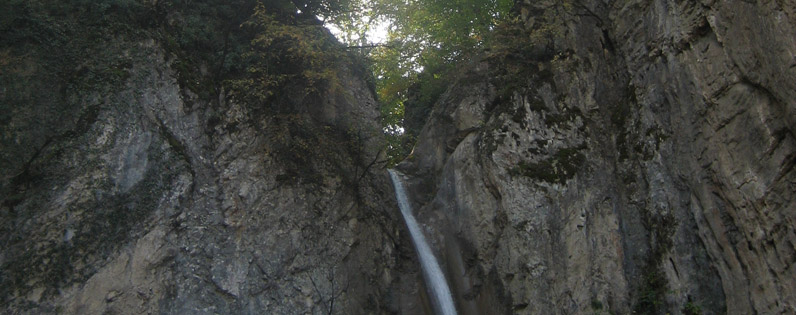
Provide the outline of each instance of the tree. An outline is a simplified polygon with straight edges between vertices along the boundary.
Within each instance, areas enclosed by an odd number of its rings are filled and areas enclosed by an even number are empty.
[[[443,92],[455,74],[456,65],[487,45],[488,40],[496,26],[509,18],[514,0],[375,0],[368,10],[371,15],[391,22],[388,45],[372,50],[371,55],[378,94],[381,102],[385,128],[390,144],[388,154],[393,161],[398,161],[408,154],[419,128],[425,120],[424,113],[429,113],[431,107]],[[414,113],[419,115],[406,115]]]
[[[456,65],[492,44],[489,41],[498,25],[511,20],[511,12],[514,7],[514,0],[343,0],[337,2],[318,0],[293,0],[307,7],[321,8],[314,11],[328,24],[333,24],[343,32],[343,39],[351,48],[360,48],[363,53],[370,58],[382,114],[384,131],[388,139],[388,154],[391,165],[401,160],[409,153],[417,133],[431,107],[445,90],[455,75]],[[367,34],[374,21],[389,21],[388,42],[378,45],[368,42]]]
[[[322,31],[322,26],[317,24],[317,20],[303,13],[295,13],[295,8],[290,11],[282,11],[261,3],[254,8],[254,13],[243,27],[256,34],[249,44],[250,50],[242,55],[246,66],[245,75],[241,78],[229,81],[232,96],[248,104],[268,104],[276,94],[285,92],[285,86],[302,87],[307,95],[320,91],[322,87],[335,84],[336,76],[334,65],[344,60],[344,52]],[[316,8],[314,3],[301,3],[307,8]]]

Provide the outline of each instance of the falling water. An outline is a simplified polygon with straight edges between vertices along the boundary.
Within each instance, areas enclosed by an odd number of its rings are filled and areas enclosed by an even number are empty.
[[[388,169],[394,186],[399,207],[409,230],[412,239],[419,257],[425,281],[432,291],[432,300],[438,314],[447,315],[457,314],[454,304],[448,285],[436,258],[432,252],[417,222],[412,213],[411,208],[404,190],[403,185],[396,171]]]

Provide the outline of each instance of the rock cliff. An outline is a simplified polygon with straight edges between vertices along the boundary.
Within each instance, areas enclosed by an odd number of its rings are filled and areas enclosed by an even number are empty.
[[[100,0],[92,2],[39,0],[0,2],[0,300],[3,313],[320,314],[430,313],[412,249],[385,170],[377,104],[364,67],[352,55],[327,53],[340,50],[314,17],[282,10],[286,1],[210,0],[197,2]],[[429,112],[412,154],[400,166],[418,218],[444,268],[460,314],[628,314],[767,314],[796,312],[796,236],[794,232],[796,177],[796,5],[784,0],[734,1],[616,0],[522,1],[516,4],[517,21],[497,30],[498,43],[465,66]],[[410,108],[406,111],[421,117],[427,108]]]
[[[437,251],[444,259],[462,313],[570,314],[575,313],[768,314],[796,312],[795,282],[796,238],[792,228],[795,222],[796,160],[796,6],[786,1],[586,1],[525,1],[519,4],[521,37],[511,37],[514,46],[491,51],[467,68],[435,105],[411,156],[398,167],[410,175],[420,220],[434,231]]]
[[[389,313],[413,307],[411,297],[402,307],[399,291],[418,292],[414,271],[408,239],[401,235],[397,209],[386,172],[377,162],[382,148],[377,105],[362,66],[344,55],[331,65],[334,84],[312,86],[293,80],[265,102],[246,102],[233,98],[224,82],[246,76],[234,63],[246,57],[230,47],[248,47],[254,35],[225,33],[230,25],[237,27],[252,15],[252,1],[237,1],[232,9],[225,0],[181,7],[174,3],[135,4],[107,1],[65,9],[52,2],[13,2],[3,4],[3,37],[0,49],[2,164],[0,171],[0,305],[0,312],[10,314],[58,313],[77,314],[208,314]],[[324,42],[335,41],[318,23],[303,28]]]

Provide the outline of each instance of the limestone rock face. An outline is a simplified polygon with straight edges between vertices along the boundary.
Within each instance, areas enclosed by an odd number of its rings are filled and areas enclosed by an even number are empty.
[[[399,231],[401,225],[387,174],[375,162],[380,155],[381,143],[377,104],[362,74],[342,66],[335,70],[339,87],[322,92],[320,97],[302,99],[292,93],[294,107],[288,115],[278,115],[233,101],[222,89],[213,99],[198,95],[194,87],[179,80],[187,58],[160,40],[121,38],[82,48],[93,59],[103,52],[119,69],[86,87],[73,82],[102,69],[80,70],[96,64],[68,65],[76,77],[53,75],[45,53],[20,53],[7,46],[1,52],[19,63],[2,63],[2,166],[0,170],[0,312],[10,314],[66,313],[71,314],[258,314],[385,313],[410,308],[417,300],[403,299],[396,288],[410,292],[419,290],[412,276],[416,270]],[[6,90],[5,84],[15,83],[26,89]],[[304,91],[299,85],[287,89]]]
[[[184,314],[417,314],[429,312],[414,256],[385,171],[377,104],[362,70],[349,61],[330,66],[334,84],[307,93],[307,85],[285,85],[274,103],[239,102],[224,88],[225,76],[246,71],[231,65],[245,58],[233,49],[249,44],[251,34],[225,32],[208,13],[234,14],[228,23],[237,28],[253,12],[228,10],[228,2],[252,9],[254,1],[213,1],[175,13],[177,1],[103,2],[58,16],[38,0],[0,3],[0,184],[0,308],[3,313],[132,314],[155,313]],[[782,0],[740,1],[622,0],[542,1],[522,0],[516,8],[525,37],[511,39],[467,65],[432,110],[412,155],[400,165],[418,218],[444,268],[461,314],[628,314],[771,314],[796,312],[796,210],[796,136],[796,5]],[[160,14],[158,20],[122,20],[137,6]],[[84,24],[68,14],[113,16]],[[92,36],[69,30],[76,25],[91,26]],[[281,1],[266,1],[269,10],[279,10]],[[195,35],[221,40],[191,42]],[[26,12],[22,19],[6,12]]]
[[[796,312],[796,235],[793,229],[796,217],[796,137],[796,5],[786,1],[626,1],[526,1],[519,6],[526,30],[538,46],[520,66],[527,70],[507,78],[504,69],[519,66],[489,57],[467,68],[436,105],[411,157],[399,166],[409,177],[420,221],[435,235],[438,254],[443,257],[462,313],[570,314],[575,313],[767,314]]]

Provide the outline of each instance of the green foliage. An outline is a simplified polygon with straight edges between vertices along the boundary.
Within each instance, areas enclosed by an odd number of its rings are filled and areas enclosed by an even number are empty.
[[[374,0],[360,14],[359,21],[365,15],[368,21],[386,20],[391,22],[389,40],[384,46],[373,49],[370,53],[378,94],[382,108],[383,125],[391,144],[387,151],[392,160],[398,161],[408,153],[432,106],[454,78],[456,65],[484,47],[495,26],[507,18],[513,4],[513,0],[457,0],[445,1],[423,0]],[[346,31],[360,34],[359,39],[367,30],[367,26],[354,24],[341,27]]]
[[[446,68],[436,70],[429,69],[419,74],[416,82],[410,86],[407,93],[409,98],[404,102],[405,111],[404,118],[404,124],[405,132],[410,136],[416,136],[419,134],[430,114],[433,106],[444,92],[446,91],[453,79],[454,73]]]
[[[416,141],[416,136],[409,135],[394,131],[396,130],[385,129],[386,145],[385,151],[387,157],[386,164],[387,168],[396,165],[406,158],[410,156],[411,151]]]
[[[663,307],[665,295],[668,288],[668,283],[662,270],[656,266],[648,266],[648,269],[644,275],[644,281],[641,288],[640,288],[638,300],[634,308],[634,313],[639,314],[658,314]]]
[[[354,10],[359,3],[355,0],[292,0],[292,4],[299,10],[306,14],[313,16],[320,16],[324,17],[333,16],[338,16],[345,13]]]
[[[322,25],[302,20],[294,16],[279,15],[261,4],[255,8],[253,16],[245,25],[255,35],[250,44],[252,48],[243,55],[244,61],[248,66],[243,77],[228,82],[233,96],[240,101],[250,104],[270,104],[278,94],[293,92],[284,90],[286,86],[303,88],[303,95],[316,94],[326,87],[334,88],[339,84],[336,82],[337,74],[334,67],[346,57],[344,53],[322,30]]]
[[[572,1],[553,1],[534,3],[530,5],[515,4],[513,0],[453,0],[447,1],[425,0],[377,0],[371,2],[365,13],[391,22],[389,41],[385,46],[370,51],[379,94],[383,108],[382,112],[388,131],[400,129],[388,126],[403,126],[408,136],[415,136],[426,119],[431,107],[457,75],[456,67],[474,56],[484,56],[494,67],[496,82],[504,99],[509,99],[511,94],[524,88],[529,80],[541,80],[550,79],[542,75],[554,66],[564,64],[565,55],[555,45],[556,41],[563,37],[567,17],[572,16],[575,6]],[[517,16],[518,12],[534,16],[543,23],[529,24]],[[548,64],[544,70],[538,66],[539,62]],[[403,135],[390,134],[391,138]],[[409,152],[405,149],[394,152]]]
[[[413,63],[416,67],[438,66],[442,64],[457,61],[476,48],[484,46],[485,38],[499,22],[507,17],[513,4],[512,0],[455,0],[445,1],[423,0],[380,0],[375,2],[374,11],[392,21],[391,36],[392,41],[399,44],[409,58],[409,62]]]
[[[703,314],[703,312],[700,306],[693,303],[693,302],[690,301],[686,303],[681,311],[686,315],[699,315]]]
[[[509,99],[517,92],[524,92],[529,85],[536,86],[545,83],[551,83],[555,89],[553,78],[553,70],[563,71],[562,67],[570,65],[569,54],[565,48],[556,45],[562,41],[566,28],[566,21],[574,15],[575,11],[574,1],[541,1],[529,3],[519,3],[514,10],[524,16],[532,16],[530,20],[525,20],[515,15],[507,19],[496,27],[488,42],[485,58],[492,66],[493,83],[499,88],[498,94],[501,99]]]
[[[225,77],[243,72],[244,64],[242,55],[246,50],[253,34],[241,29],[240,25],[251,16],[256,0],[206,0],[197,2],[173,1],[160,1],[154,2],[151,9],[153,18],[158,21],[157,32],[169,53],[176,57],[172,67],[178,75],[178,79],[181,86],[189,89],[204,99],[213,99],[217,96],[222,82]]]
[[[381,102],[381,111],[382,123],[388,142],[387,150],[388,166],[393,166],[409,155],[423,126],[427,120],[433,106],[442,94],[448,87],[454,76],[453,70],[449,67],[440,67],[436,69],[428,68],[421,72],[408,77],[388,76],[382,76],[383,79],[376,82],[378,95]],[[375,63],[375,66],[384,66],[385,64]]]

